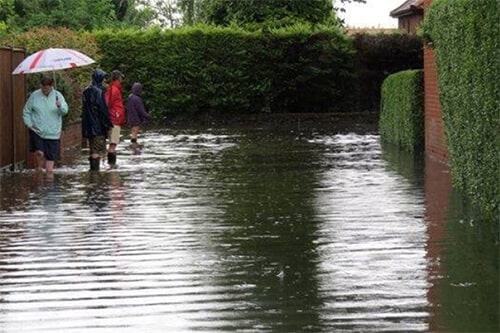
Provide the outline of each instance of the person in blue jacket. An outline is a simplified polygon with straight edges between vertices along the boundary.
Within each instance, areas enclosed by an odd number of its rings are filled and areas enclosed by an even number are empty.
[[[53,177],[54,162],[59,158],[60,142],[60,138],[62,127],[62,117],[68,113],[68,106],[62,94],[53,88],[54,79],[47,76],[43,76],[40,81],[41,85],[40,89],[34,91],[30,95],[23,109],[23,122],[29,129],[29,151],[35,153],[35,168],[40,171],[44,166],[48,177]]]
[[[107,154],[106,144],[106,140],[108,132],[113,126],[110,120],[108,108],[105,100],[103,88],[103,83],[106,73],[100,69],[96,69],[92,75],[92,83],[84,89],[82,99],[82,136],[88,139],[89,147],[89,155],[90,171],[99,171],[100,165],[100,160]]]
[[[137,141],[138,134],[141,126],[151,120],[151,115],[147,112],[141,95],[142,95],[143,88],[142,83],[136,82],[132,85],[131,94],[127,97],[126,105],[127,125],[131,128],[131,132],[130,132],[132,147],[135,148],[138,146]]]

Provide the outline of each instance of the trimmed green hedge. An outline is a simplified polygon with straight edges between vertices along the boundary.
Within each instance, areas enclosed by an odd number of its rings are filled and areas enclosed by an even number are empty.
[[[98,65],[108,72],[115,68],[121,69],[125,74],[125,97],[134,81],[141,81],[145,86],[145,98],[147,105],[157,119],[179,114],[186,115],[209,112],[215,115],[222,112],[225,117],[235,113],[340,112],[375,111],[378,107],[382,80],[390,73],[415,66],[421,62],[420,44],[414,37],[400,34],[348,37],[344,32],[329,26],[314,27],[304,24],[298,24],[288,28],[251,32],[233,27],[229,28],[202,26],[162,31],[158,29],[144,30],[108,30],[89,33],[79,33],[65,29],[37,29],[24,33],[5,36],[1,39],[3,44],[26,48],[30,52],[49,46],[76,48],[96,59],[98,64],[84,68],[56,72],[59,87],[70,102],[71,112],[64,122],[80,119],[81,91],[90,81],[90,71]],[[30,90],[38,86],[38,75],[29,75]]]
[[[425,19],[424,30],[428,42],[434,47],[437,61],[439,87],[445,130],[450,152],[452,173],[455,184],[479,204],[485,216],[499,217],[500,161],[499,157],[500,137],[500,87],[499,82],[500,56],[500,4],[498,0],[434,0]]]
[[[422,150],[424,142],[424,121],[423,98],[423,70],[407,70],[389,76],[384,82],[382,86],[382,93],[381,110],[379,122],[379,130],[382,140],[398,145],[408,151]]]
[[[145,100],[154,115],[159,118],[173,114],[210,112],[215,113],[306,112],[326,112],[351,111],[353,107],[354,75],[353,49],[350,40],[340,30],[328,29],[314,31],[306,26],[300,26],[268,32],[251,32],[229,28],[200,26],[173,30],[121,31],[101,31],[93,33],[103,54],[103,67],[107,69],[119,68],[126,76],[126,89],[135,81],[143,82]]]
[[[343,32],[330,27],[312,28],[307,25],[296,25],[291,27],[262,32],[244,31],[234,27],[228,28],[201,26],[164,31],[157,30],[137,31],[99,31],[94,34],[104,55],[103,66],[108,69],[120,68],[127,74],[126,85],[130,86],[133,81],[141,81],[146,85],[145,96],[154,114],[160,118],[166,115],[201,113],[205,112],[229,114],[233,113],[286,112],[337,112],[378,111],[380,100],[380,88],[383,81],[389,74],[406,69],[422,68],[422,42],[420,37],[403,34],[375,35],[358,34],[348,38]]]

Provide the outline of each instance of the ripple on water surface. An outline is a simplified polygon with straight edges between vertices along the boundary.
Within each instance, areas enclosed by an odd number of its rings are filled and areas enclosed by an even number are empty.
[[[0,203],[0,331],[5,332],[277,332],[412,332],[428,331],[426,238],[422,190],[389,168],[384,160],[378,136],[356,134],[302,137],[272,133],[176,133],[159,131],[144,133],[142,150],[129,150],[124,143],[119,153],[117,169],[89,175],[84,155],[79,164],[57,170],[55,181],[48,181],[29,171],[2,176]]]

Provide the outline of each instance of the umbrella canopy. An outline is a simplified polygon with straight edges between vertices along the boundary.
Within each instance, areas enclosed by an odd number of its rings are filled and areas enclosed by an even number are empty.
[[[49,71],[53,71],[89,65],[95,62],[93,59],[78,51],[70,49],[60,48],[48,48],[50,49],[41,50],[31,55],[22,61],[14,70],[11,74],[20,74],[35,73]]]

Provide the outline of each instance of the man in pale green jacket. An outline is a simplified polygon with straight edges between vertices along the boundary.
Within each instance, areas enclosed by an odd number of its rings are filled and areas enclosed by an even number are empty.
[[[24,107],[23,114],[23,118],[24,124],[29,128],[30,152],[35,152],[35,166],[37,170],[41,170],[45,163],[45,168],[47,175],[52,176],[53,174],[54,163],[59,156],[60,138],[62,127],[62,117],[68,113],[68,106],[62,94],[53,88],[53,79],[50,77],[42,77],[41,82],[41,88],[33,92],[29,97]]]

